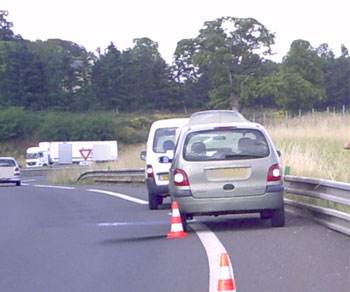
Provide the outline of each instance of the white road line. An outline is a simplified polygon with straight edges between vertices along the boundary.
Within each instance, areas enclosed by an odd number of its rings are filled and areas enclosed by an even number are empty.
[[[126,200],[139,204],[146,205],[144,204],[148,204],[148,201],[143,200],[139,199],[126,195],[109,191],[94,189],[89,189],[86,191],[101,193],[113,196]]]
[[[207,254],[209,265],[209,292],[213,292],[217,291],[217,287],[220,276],[220,258],[222,253],[227,253],[225,248],[215,234],[202,223],[191,224],[191,227],[196,233],[203,245]],[[232,263],[230,268],[234,280],[234,276],[232,268]]]
[[[68,187],[62,186],[46,185],[34,185],[35,187],[44,188],[54,188],[61,189],[72,190],[76,188],[74,187]]]
[[[217,291],[217,287],[220,276],[220,258],[222,253],[227,253],[225,248],[215,234],[202,223],[196,223],[190,226],[196,233],[205,249],[208,258],[209,266],[209,292],[213,292]],[[139,199],[126,195],[109,191],[94,189],[89,189],[86,191],[101,193],[113,196],[136,203],[141,204],[148,204],[148,202],[144,200]],[[96,224],[101,227],[104,226],[119,226],[132,225],[129,223],[116,222],[112,223],[102,223]],[[230,267],[233,279],[234,279],[234,275],[232,267],[232,263]],[[172,215],[171,213],[168,215]]]

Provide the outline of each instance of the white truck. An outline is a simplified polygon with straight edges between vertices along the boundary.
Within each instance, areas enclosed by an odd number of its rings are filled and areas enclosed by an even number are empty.
[[[97,162],[117,160],[118,158],[118,148],[117,141],[58,141],[54,142],[40,142],[38,146],[34,147],[29,147],[26,152],[26,167],[41,167],[56,164],[54,165],[63,164],[74,164],[72,163],[86,164],[93,161]]]

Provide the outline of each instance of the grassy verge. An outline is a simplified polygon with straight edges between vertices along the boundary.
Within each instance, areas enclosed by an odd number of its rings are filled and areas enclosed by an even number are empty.
[[[345,150],[344,147],[345,142],[350,140],[350,115],[328,116],[320,114],[315,118],[310,115],[305,117],[292,119],[287,121],[283,120],[280,124],[266,127],[271,136],[276,146],[276,148],[280,150],[282,154],[281,158],[283,166],[290,166],[291,170],[290,175],[320,178],[350,183],[350,150]]]
[[[343,146],[346,141],[350,140],[350,115],[328,115],[319,113],[317,116],[310,115],[287,120],[282,119],[278,122],[266,127],[272,138],[276,146],[282,153],[281,157],[283,168],[290,165],[291,171],[290,175],[320,178],[350,183],[350,150],[345,150]],[[119,157],[118,161],[104,164],[98,164],[90,166],[91,169],[109,169],[132,168],[140,168],[144,167],[144,161],[141,161],[139,157],[141,151],[146,149],[145,144],[120,146],[119,151]],[[69,182],[74,181],[79,174],[75,170],[71,173],[61,174],[59,179],[54,177],[59,175],[52,174],[49,178],[50,181]]]

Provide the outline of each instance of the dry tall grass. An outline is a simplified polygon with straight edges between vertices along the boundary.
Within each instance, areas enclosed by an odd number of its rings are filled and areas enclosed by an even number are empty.
[[[317,114],[316,117],[311,115],[287,120],[283,119],[279,122],[266,127],[272,138],[277,148],[282,153],[281,158],[283,167],[290,166],[292,175],[327,179],[345,182],[350,182],[350,150],[345,150],[343,146],[345,142],[350,140],[350,115],[335,115]],[[95,164],[90,166],[89,169],[111,169],[134,168],[144,168],[145,162],[140,159],[140,152],[146,149],[146,145],[142,145],[126,146],[120,145],[119,150],[119,157],[118,161],[102,164]],[[49,176],[50,183],[70,183],[75,181],[84,170],[66,170],[59,173],[54,173]]]
[[[266,127],[272,138],[276,146],[282,153],[281,159],[284,166],[291,166],[291,175],[313,177],[346,182],[350,182],[350,150],[345,150],[344,147],[345,142],[350,140],[350,115],[335,115],[319,114],[316,116],[309,115],[301,118],[295,118],[287,121],[283,120],[280,124]]]

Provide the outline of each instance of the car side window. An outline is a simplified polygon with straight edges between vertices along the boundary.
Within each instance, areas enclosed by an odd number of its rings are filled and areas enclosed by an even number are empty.
[[[154,136],[153,147],[153,151],[156,153],[164,153],[168,151],[169,150],[174,150],[175,145],[174,144],[176,129],[178,128],[160,128],[162,129],[157,129]]]

